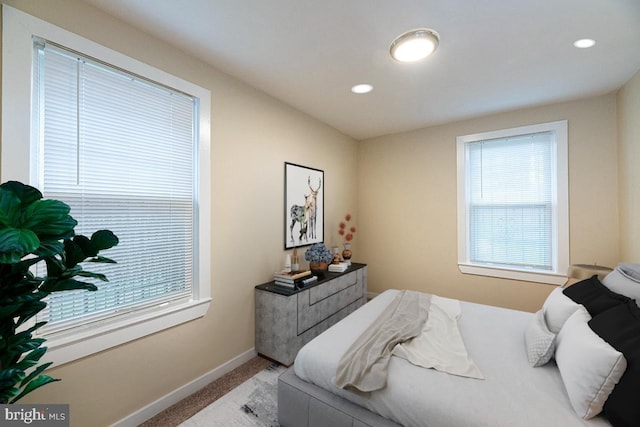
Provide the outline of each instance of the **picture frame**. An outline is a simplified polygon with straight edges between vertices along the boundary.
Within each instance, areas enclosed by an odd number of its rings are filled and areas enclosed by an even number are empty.
[[[324,171],[317,169],[292,163],[285,162],[284,166],[285,186],[285,207],[284,220],[285,224],[284,245],[285,250],[308,245],[324,241]]]

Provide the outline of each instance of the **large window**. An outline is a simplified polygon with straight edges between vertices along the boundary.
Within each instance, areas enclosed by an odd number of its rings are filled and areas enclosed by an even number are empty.
[[[457,137],[458,160],[458,197],[459,263],[461,271],[468,273],[561,284],[568,264],[567,181],[567,130],[565,121]]]
[[[118,261],[116,265],[92,265],[90,270],[106,274],[110,282],[98,284],[97,292],[76,291],[53,294],[48,299],[48,307],[36,319],[49,322],[40,332],[48,339],[50,361],[62,363],[201,316],[205,313],[210,299],[209,266],[210,249],[209,154],[209,93],[205,90],[12,9],[4,7],[4,52],[10,52],[9,65],[5,54],[4,73],[28,66],[29,91],[11,89],[3,79],[3,111],[2,180],[17,179],[40,188],[46,198],[60,199],[70,205],[72,216],[79,222],[75,232],[87,235],[99,229],[110,229],[120,238],[120,244],[104,255]],[[9,100],[30,109],[7,111],[5,106]],[[10,122],[16,119],[29,122],[28,130],[18,129]]]

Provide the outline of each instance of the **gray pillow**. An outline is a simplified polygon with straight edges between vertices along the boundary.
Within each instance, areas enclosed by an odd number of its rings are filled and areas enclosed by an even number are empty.
[[[621,263],[610,273],[602,280],[602,284],[614,292],[626,296],[635,300],[636,304],[640,307],[640,264],[626,263]]]
[[[548,329],[555,334],[559,333],[559,332],[568,318],[578,309],[580,305],[564,294],[563,289],[558,287],[551,292],[544,303],[542,309]]]
[[[619,382],[627,367],[627,362],[623,354],[615,349],[600,337],[589,327],[588,323],[591,317],[585,308],[580,306],[578,310],[568,319],[557,337],[557,347],[555,355],[556,362],[571,403],[576,413],[584,419],[589,419],[601,412],[605,403],[615,386]]]
[[[543,310],[539,310],[530,321],[525,331],[525,343],[528,361],[532,367],[537,367],[542,366],[549,362],[554,355],[555,347],[555,340],[556,334],[550,331],[545,321]]]

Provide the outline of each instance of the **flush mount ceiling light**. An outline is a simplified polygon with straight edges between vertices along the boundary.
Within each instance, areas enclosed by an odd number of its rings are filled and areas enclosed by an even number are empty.
[[[416,62],[432,54],[437,49],[439,42],[439,37],[438,33],[430,29],[421,28],[409,31],[398,36],[392,43],[390,47],[390,53],[393,58],[400,62]]]
[[[356,94],[365,94],[370,92],[373,90],[373,86],[369,84],[357,84],[351,88],[351,91]]]
[[[573,44],[576,48],[583,48],[581,49],[593,47],[596,43],[595,40],[586,38],[584,39],[580,39],[575,41]]]

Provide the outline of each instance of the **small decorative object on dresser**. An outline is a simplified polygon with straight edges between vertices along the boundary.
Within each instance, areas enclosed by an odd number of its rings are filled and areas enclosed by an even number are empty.
[[[344,249],[342,253],[342,256],[345,262],[349,265],[351,264],[352,251],[351,250],[351,244],[349,243],[344,243]]]
[[[305,251],[305,260],[309,262],[309,267],[312,273],[322,278],[327,270],[329,264],[333,259],[333,255],[329,249],[322,243],[315,243],[310,248]]]
[[[311,271],[307,270],[306,271],[290,272],[283,270],[274,274],[274,281],[276,285],[284,286],[292,288],[301,287],[308,283],[312,283],[314,281],[308,281],[313,277]]]
[[[348,213],[345,216],[345,221],[339,223],[339,227],[338,234],[344,237],[345,241],[344,245],[344,249],[342,253],[342,257],[346,263],[350,265],[351,261],[352,254],[351,247],[351,242],[356,232],[356,226],[351,226],[347,227],[347,223],[352,219],[352,215]]]
[[[294,248],[293,251],[291,258],[291,263],[292,261],[291,268],[292,272],[294,272],[294,273],[299,271],[299,258],[297,252],[297,248]]]
[[[349,267],[350,264],[349,264],[345,262],[339,262],[337,263],[333,263],[328,267],[328,271],[331,272],[342,272],[346,271]]]
[[[334,246],[336,247],[332,247],[333,259],[332,264],[338,264],[342,261],[341,260],[340,250],[338,246]]]

